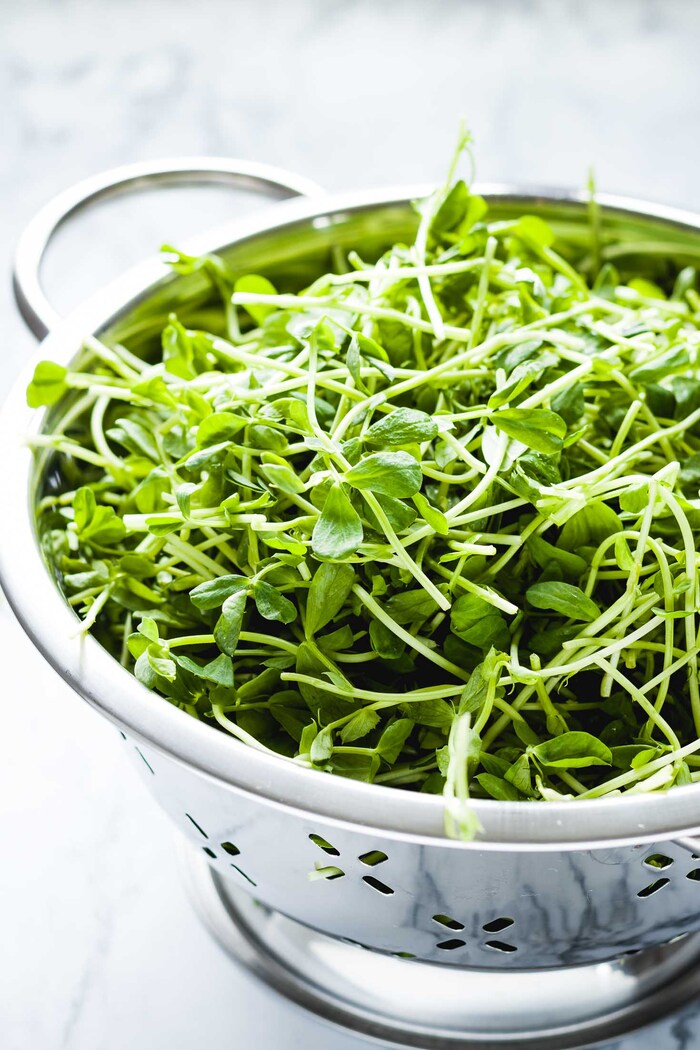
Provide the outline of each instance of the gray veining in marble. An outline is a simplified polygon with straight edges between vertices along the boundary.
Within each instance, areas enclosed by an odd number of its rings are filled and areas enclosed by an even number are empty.
[[[68,183],[111,165],[168,154],[210,152],[256,159],[290,167],[332,188],[438,179],[444,167],[459,115],[465,114],[478,138],[478,173],[486,180],[579,185],[593,163],[602,188],[700,208],[700,117],[700,3],[682,0],[250,0],[0,0],[0,249],[4,258],[0,297],[3,339],[0,390],[5,390],[32,345],[13,310],[9,287],[10,246],[35,207]],[[0,1043],[5,1050],[172,1050],[236,1050],[240,1047],[362,1050],[360,1041],[328,1030],[268,995],[231,966],[196,921],[178,880],[171,832],[129,768],[112,731],[75,700],[33,653],[3,605],[0,651],[6,673],[0,717]],[[232,216],[244,202],[221,191],[203,196],[172,192],[159,201],[124,201],[113,211],[102,209],[61,236],[46,269],[50,287],[64,306],[160,244]],[[700,1026],[690,1011],[613,1050],[700,1050]]]

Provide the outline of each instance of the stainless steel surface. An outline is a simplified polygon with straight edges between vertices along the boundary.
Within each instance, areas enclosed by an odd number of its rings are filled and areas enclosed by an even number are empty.
[[[38,338],[42,338],[62,319],[47,298],[41,285],[41,266],[45,253],[55,234],[64,222],[91,204],[127,192],[177,185],[223,184],[268,195],[275,199],[299,196],[319,196],[321,188],[309,180],[272,166],[218,157],[196,157],[157,160],[126,165],[86,179],[56,196],[39,211],[25,229],[17,245],[14,263],[14,290],[19,309],[29,328]]]
[[[301,925],[259,904],[187,847],[181,850],[181,859],[187,889],[201,917],[223,948],[260,980],[289,999],[334,1024],[383,1043],[398,1046],[472,1050],[560,1050],[587,1047],[644,1027],[692,1000],[700,990],[700,938],[696,935],[607,962],[547,972],[525,971],[497,974],[479,969],[446,971],[433,965],[372,953]]]
[[[6,450],[4,513],[0,519],[0,576],[9,601],[33,641],[69,684],[137,743],[139,767],[162,806],[218,868],[271,908],[323,932],[387,953],[409,953],[444,970],[467,967],[504,971],[592,964],[663,943],[700,926],[700,861],[679,840],[700,828],[700,789],[694,785],[667,793],[572,803],[473,802],[484,830],[478,843],[445,840],[441,799],[326,776],[249,749],[179,711],[144,688],[91,638],[77,639],[75,616],[59,594],[37,549],[32,508],[45,457],[34,460],[19,436],[45,426],[45,414],[28,412],[23,396],[34,362],[16,384],[0,418],[0,437]],[[236,270],[262,272],[290,285],[302,285],[330,262],[332,248],[361,245],[365,256],[411,234],[415,221],[409,202],[426,191],[415,188],[279,204],[271,213],[231,225],[189,247],[193,251],[219,251]],[[39,356],[65,363],[80,358],[86,337],[131,342],[135,332],[156,332],[173,308],[186,320],[210,294],[202,275],[174,276],[158,259],[136,268],[58,325],[42,345]],[[700,217],[618,198],[600,197],[608,230],[662,251],[671,228],[679,264],[700,256]],[[570,238],[585,238],[586,202],[566,193],[521,194],[504,187],[482,187],[496,215],[527,211],[543,215]]]
[[[388,953],[401,953],[448,969],[470,967],[499,972],[584,965],[609,960],[628,952],[665,943],[680,933],[700,930],[700,858],[673,842],[550,851],[518,849],[484,850],[480,846],[402,836],[296,809],[187,770],[171,757],[127,740],[124,745],[160,806],[214,869],[270,908],[319,931]]]

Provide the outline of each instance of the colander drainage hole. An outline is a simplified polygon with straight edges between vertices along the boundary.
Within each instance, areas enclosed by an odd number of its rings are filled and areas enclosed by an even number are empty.
[[[257,883],[240,868],[236,864],[231,864],[231,867],[249,883],[252,887],[257,887]]]
[[[700,868],[696,868],[687,873],[686,878],[690,880],[696,881],[700,881]]]
[[[385,862],[389,858],[386,854],[378,850],[374,850],[358,856],[358,859],[364,864],[370,866],[374,866]]]
[[[363,876],[361,880],[372,888],[384,895],[393,895],[394,890],[379,880],[371,876]]]
[[[436,947],[441,950],[448,951],[455,950],[463,947],[467,944],[463,939],[453,938],[438,943]]]
[[[671,858],[662,854],[654,854],[644,859],[644,864],[649,867],[659,870],[662,870],[671,866],[675,861]]]
[[[512,953],[517,951],[517,947],[508,943],[495,940],[485,942],[485,947],[489,948],[489,949],[503,953]]]
[[[220,846],[225,852],[231,856],[236,856],[240,855],[240,849],[234,844],[228,841],[220,843]]]
[[[316,863],[314,869],[307,874],[310,881],[323,880],[329,881],[345,877],[345,872],[337,866],[329,865],[324,865]]]
[[[187,818],[202,836],[206,839],[208,839],[208,836],[201,826],[199,825],[189,813],[184,814]]]
[[[138,747],[135,747],[135,750],[146,766],[152,775],[156,775],[154,770],[146,758]]]
[[[204,848],[203,846],[203,850],[211,859],[216,859],[216,854],[210,847],[206,846]]]
[[[327,854],[333,856],[340,856],[340,851],[319,835],[313,833],[308,836],[311,842],[312,842]]]
[[[483,930],[488,933],[499,933],[514,925],[514,919],[507,917],[499,917],[481,926]]]
[[[641,898],[647,898],[660,890],[664,887],[669,884],[670,880],[667,878],[662,878],[652,883],[638,892],[637,896]]]
[[[434,922],[455,931],[460,931],[464,929],[464,924],[455,919],[443,914],[436,914],[432,916]]]

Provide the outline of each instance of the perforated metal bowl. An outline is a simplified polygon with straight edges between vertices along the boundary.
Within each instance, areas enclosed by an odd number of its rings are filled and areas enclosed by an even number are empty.
[[[690,837],[700,826],[700,785],[668,792],[571,803],[474,801],[484,831],[473,844],[444,838],[442,799],[328,776],[251,749],[183,713],[142,686],[91,638],[76,640],[76,619],[60,594],[38,550],[33,508],[45,459],[33,457],[24,446],[24,435],[50,425],[52,413],[29,412],[24,395],[35,362],[31,362],[11,392],[0,418],[0,439],[6,452],[3,513],[0,517],[0,580],[13,609],[37,647],[74,690],[119,727],[155,798],[234,892],[236,885],[267,907],[319,932],[385,953],[445,966],[514,971],[599,964],[700,929],[700,849]],[[427,190],[414,188],[285,202],[257,216],[226,227],[190,246],[193,251],[215,251],[237,270],[266,273],[279,284],[302,285],[331,265],[333,248],[359,247],[364,256],[412,235],[416,224],[410,202]],[[53,328],[54,318],[35,277],[49,231],[67,212],[67,199],[52,206],[27,233],[18,258],[17,289],[21,309],[37,333],[52,325],[38,356],[63,363],[80,360],[87,335],[127,342],[136,327],[156,330],[173,308],[184,318],[210,294],[205,278],[176,276],[158,259],[141,264]],[[662,253],[670,239],[676,263],[697,260],[700,249],[700,216],[623,199],[600,197],[606,231]],[[481,186],[496,217],[526,212],[541,215],[569,237],[585,237],[586,204],[569,193],[518,193],[507,187]],[[267,183],[288,194],[307,187],[279,173],[263,171]],[[104,194],[116,178],[112,175],[72,196],[73,211],[84,198]],[[116,179],[120,187],[140,177],[138,169]],[[246,167],[248,182],[262,174],[254,165]],[[179,166],[179,178],[190,176],[190,165]]]

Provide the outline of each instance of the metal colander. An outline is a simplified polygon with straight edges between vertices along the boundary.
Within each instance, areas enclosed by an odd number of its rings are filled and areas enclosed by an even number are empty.
[[[444,838],[442,799],[330,777],[244,747],[214,728],[197,722],[143,687],[91,638],[77,640],[75,623],[38,550],[32,507],[44,464],[23,447],[23,435],[52,421],[26,409],[23,395],[34,363],[11,392],[0,419],[6,475],[0,530],[0,577],[7,597],[33,642],[74,689],[121,729],[125,744],[158,802],[211,867],[218,895],[240,926],[258,921],[282,943],[286,935],[268,917],[276,915],[299,924],[294,951],[317,930],[323,944],[368,947],[438,989],[451,973],[525,974],[546,968],[585,967],[587,973],[630,977],[624,993],[604,1004],[609,1016],[649,992],[649,973],[679,988],[700,950],[695,938],[671,942],[700,928],[700,846],[690,837],[700,826],[700,785],[668,792],[571,803],[473,802],[484,831],[475,843],[454,842]],[[45,337],[40,357],[66,363],[79,358],[88,335],[121,341],[135,321],[156,330],[174,307],[183,319],[210,293],[202,275],[176,276],[157,260],[140,265],[60,323],[38,286],[39,263],[54,228],[86,202],[135,184],[224,179],[287,196],[316,191],[307,182],[261,166],[207,160],[126,168],[77,187],[48,206],[29,227],[19,247],[15,280],[18,302],[34,333]],[[333,248],[361,245],[365,254],[411,235],[414,222],[410,202],[426,188],[288,202],[201,239],[191,251],[216,251],[235,267],[303,285],[330,265]],[[661,248],[672,225],[677,263],[700,244],[700,217],[621,199],[600,198],[607,230]],[[571,233],[585,228],[586,202],[571,194],[520,194],[503,187],[481,187],[497,217],[528,211]],[[366,1022],[363,1030],[415,1045],[420,1032],[433,1033],[435,1045],[477,1045],[462,1021],[446,1036],[437,1021],[399,1023],[400,1004],[387,1031]],[[493,1017],[506,1015],[514,985],[500,985],[509,991],[480,1012],[476,1035],[495,1032]],[[323,1014],[330,999],[350,1001],[349,984],[310,993],[311,978],[301,999]],[[569,978],[560,988],[573,1023],[581,1012]],[[516,1017],[499,1033],[522,1045]],[[252,896],[262,907],[249,914],[240,892]],[[363,997],[355,976],[355,1001]],[[601,1012],[591,1006],[587,1021]]]

